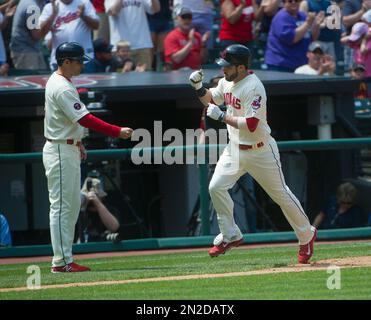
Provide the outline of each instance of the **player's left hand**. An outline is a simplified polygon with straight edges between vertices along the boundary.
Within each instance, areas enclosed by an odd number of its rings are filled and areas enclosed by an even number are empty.
[[[207,116],[215,120],[220,120],[224,114],[217,105],[211,104],[210,103],[207,109]]]
[[[86,160],[87,158],[87,152],[83,144],[80,144],[79,148],[80,150],[80,156],[81,160]]]
[[[202,70],[198,70],[193,72],[192,73],[189,78],[191,86],[196,90],[197,90],[201,89],[203,85],[202,83],[204,76],[203,72]]]

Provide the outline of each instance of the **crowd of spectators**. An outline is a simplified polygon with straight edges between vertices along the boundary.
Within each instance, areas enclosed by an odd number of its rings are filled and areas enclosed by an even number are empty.
[[[77,41],[93,60],[84,67],[86,73],[98,72],[163,71],[176,70],[182,68],[198,69],[205,64],[212,64],[217,55],[229,45],[239,43],[248,46],[253,54],[254,67],[284,72],[301,73],[322,76],[347,73],[353,75],[353,66],[358,65],[357,70],[363,69],[362,76],[368,78],[371,74],[371,0],[97,0],[0,0],[0,75],[5,76],[13,71],[53,71],[56,67],[54,53],[57,46],[64,41]]]

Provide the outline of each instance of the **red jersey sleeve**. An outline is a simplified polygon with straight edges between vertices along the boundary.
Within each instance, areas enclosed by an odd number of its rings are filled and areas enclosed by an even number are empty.
[[[89,113],[83,117],[79,120],[78,121],[80,125],[87,128],[107,135],[112,137],[116,137],[120,136],[121,128],[115,125],[112,125],[96,117]]]

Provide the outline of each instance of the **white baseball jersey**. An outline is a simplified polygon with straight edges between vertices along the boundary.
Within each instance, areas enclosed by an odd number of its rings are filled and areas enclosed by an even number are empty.
[[[122,0],[122,7],[117,16],[109,16],[110,32],[111,35],[110,40],[115,50],[117,43],[122,40],[130,42],[131,48],[132,50],[148,48],[152,48],[153,46],[147,19],[146,12],[149,14],[153,14],[152,7],[152,0]],[[115,4],[116,0],[105,0],[105,7],[107,13],[114,4]]]
[[[84,133],[84,128],[77,121],[89,113],[85,105],[80,100],[78,92],[72,83],[66,78],[56,72],[54,72],[47,82],[45,90],[45,107],[44,130],[44,136],[49,139],[56,140],[61,140],[72,139],[81,140]]]
[[[271,130],[267,123],[266,114],[266,93],[263,85],[254,73],[235,83],[221,79],[216,88],[211,89],[213,101],[218,104],[225,102],[228,114],[239,117],[254,117],[259,119],[259,123],[255,131],[251,132],[247,129],[236,129],[227,125],[230,137],[230,142],[219,159],[209,186],[210,195],[218,217],[218,222],[221,233],[215,240],[222,239],[227,242],[235,241],[242,238],[242,233],[234,219],[233,201],[228,191],[243,174],[249,173],[254,179],[281,208],[285,216],[297,235],[300,244],[308,244],[314,233],[308,219],[299,201],[286,185],[281,168],[280,157],[276,141],[270,135]],[[244,144],[255,145],[260,142],[265,142],[260,147],[243,151],[232,147],[236,144]]]
[[[74,0],[69,4],[65,4],[62,2],[57,0],[58,8],[58,13],[53,23],[51,33],[52,31],[52,48],[50,65],[56,64],[55,55],[56,48],[63,42],[77,42],[83,47],[87,56],[94,58],[94,53],[92,41],[92,31],[82,19],[77,16],[78,7],[83,4],[85,5],[84,13],[85,15],[99,21],[99,18],[93,6],[89,0]],[[39,24],[47,20],[52,14],[52,8],[51,3],[47,3],[44,8],[39,19]]]
[[[230,140],[238,144],[243,144],[252,145],[263,141],[267,141],[272,131],[267,123],[267,114],[266,103],[267,99],[265,89],[262,83],[254,73],[252,73],[236,83],[228,81],[223,78],[220,80],[216,88],[211,88],[212,98],[217,105],[225,104],[227,108],[227,114],[233,116],[249,118],[252,117],[259,119],[259,123],[257,129],[253,132],[248,131],[250,130],[237,129],[229,125],[227,125]]]

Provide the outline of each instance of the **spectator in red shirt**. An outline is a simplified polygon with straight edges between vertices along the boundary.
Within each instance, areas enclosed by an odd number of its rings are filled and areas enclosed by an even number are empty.
[[[172,30],[166,37],[164,42],[165,58],[165,63],[171,65],[171,69],[174,70],[187,67],[193,69],[199,69],[202,63],[206,61],[207,50],[206,45],[211,33],[206,33],[202,36],[192,28],[192,13],[191,9],[184,7],[179,7],[176,12],[176,20],[175,20],[177,27]]]
[[[221,47],[225,48],[233,44],[241,44],[251,48],[251,41],[253,40],[253,36],[254,4],[252,0],[221,0],[221,23],[219,35],[220,43]]]

